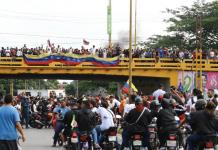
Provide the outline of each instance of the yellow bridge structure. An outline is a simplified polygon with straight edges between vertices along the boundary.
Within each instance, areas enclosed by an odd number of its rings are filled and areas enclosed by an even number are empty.
[[[72,79],[76,78],[83,77],[83,78],[88,77],[92,79],[97,79],[100,77],[115,78],[119,79],[119,77],[123,77],[128,78],[128,74],[129,62],[128,58],[123,58],[118,66],[108,67],[97,67],[90,63],[86,63],[86,62],[76,66],[70,66],[57,62],[50,63],[49,65],[44,65],[28,66],[22,57],[18,57],[14,58],[10,57],[0,57],[0,78],[30,78],[34,77],[39,78],[48,78],[52,77],[58,79]],[[156,62],[155,58],[134,58],[132,65],[133,73],[133,77],[144,77],[161,78],[165,78],[169,79],[169,84],[176,86],[178,85],[178,71],[196,71],[198,64],[202,64],[202,71],[207,72],[211,72],[218,71],[218,60],[197,60],[187,59],[181,61],[179,60],[174,60],[174,61],[170,58],[161,58]]]

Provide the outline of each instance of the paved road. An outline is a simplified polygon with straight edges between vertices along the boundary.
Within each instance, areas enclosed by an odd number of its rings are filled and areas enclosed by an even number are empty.
[[[27,141],[23,143],[21,140],[21,142],[22,150],[62,150],[65,148],[59,147],[51,147],[53,140],[52,138],[54,133],[53,129],[25,129],[24,131],[26,135],[27,139]],[[119,143],[121,142],[121,135],[118,135]]]
[[[59,147],[55,148],[51,147],[52,143],[53,130],[51,129],[25,129],[24,131],[26,135],[27,139],[28,140],[24,143],[21,142],[22,149],[25,150],[60,150],[64,149]]]

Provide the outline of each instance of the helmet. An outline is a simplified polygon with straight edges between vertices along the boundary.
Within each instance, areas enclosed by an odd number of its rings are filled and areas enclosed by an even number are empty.
[[[199,99],[195,104],[195,108],[197,111],[204,110],[206,106],[207,102],[205,100],[201,99]]]
[[[151,101],[150,105],[150,109],[153,110],[160,106],[161,105],[158,100],[155,100]]]
[[[161,106],[165,109],[170,107],[170,99],[164,98],[163,99],[161,102]]]

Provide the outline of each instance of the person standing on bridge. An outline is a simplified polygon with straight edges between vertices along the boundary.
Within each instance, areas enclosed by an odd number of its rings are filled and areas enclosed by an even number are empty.
[[[158,100],[159,96],[163,96],[166,92],[164,90],[164,86],[161,84],[160,84],[158,89],[157,90],[153,92],[153,98],[154,96],[155,100]]]
[[[18,137],[17,130],[18,130],[20,134],[23,141],[23,143],[26,139],[20,123],[20,118],[17,109],[12,106],[12,96],[10,95],[6,95],[4,99],[4,103],[6,103],[1,107],[0,108],[0,146],[0,150],[18,150],[18,146],[17,143]]]

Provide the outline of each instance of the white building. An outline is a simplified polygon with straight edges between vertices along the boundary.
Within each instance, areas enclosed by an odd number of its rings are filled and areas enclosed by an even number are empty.
[[[64,89],[54,90],[51,89],[47,90],[30,90],[18,89],[18,95],[24,92],[26,92],[27,95],[34,96],[34,97],[38,96],[47,98],[50,97],[50,93],[53,93],[54,95],[54,92],[57,97],[64,97],[66,96],[65,91]]]

